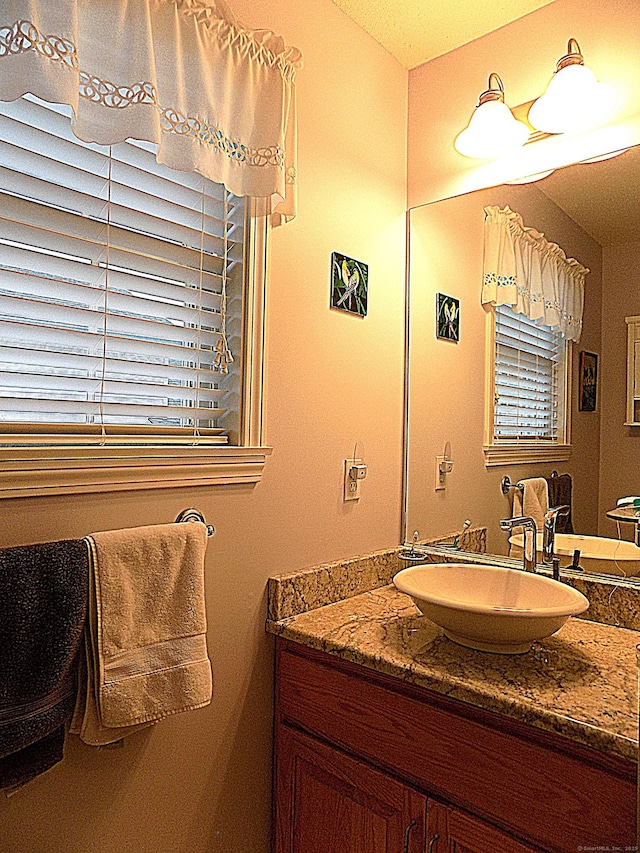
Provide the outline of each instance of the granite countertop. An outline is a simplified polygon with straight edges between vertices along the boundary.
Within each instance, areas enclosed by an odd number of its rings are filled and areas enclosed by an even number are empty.
[[[640,643],[640,631],[572,618],[554,635],[536,644],[524,655],[499,655],[469,649],[447,640],[441,629],[421,614],[410,598],[388,583],[397,565],[395,552],[381,552],[366,558],[325,566],[272,579],[270,583],[270,608],[267,631],[450,697],[562,735],[593,748],[636,761],[638,757],[638,670],[635,647]],[[343,584],[346,577],[352,578],[342,600],[335,600],[335,589],[329,593],[329,604],[323,602],[323,585],[330,583],[335,570]],[[360,591],[365,584],[375,587]],[[304,604],[305,595],[312,600]]]

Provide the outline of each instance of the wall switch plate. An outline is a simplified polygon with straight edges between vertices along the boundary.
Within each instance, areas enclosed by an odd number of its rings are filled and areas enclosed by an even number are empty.
[[[348,501],[360,499],[361,483],[366,476],[367,467],[364,463],[362,459],[352,459],[345,460],[344,467],[344,487],[343,500]]]
[[[435,456],[435,491],[446,489],[446,474],[443,469],[446,456]]]

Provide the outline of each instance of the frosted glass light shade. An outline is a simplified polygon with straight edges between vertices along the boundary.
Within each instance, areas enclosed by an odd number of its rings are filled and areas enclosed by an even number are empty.
[[[466,129],[457,136],[454,143],[456,150],[465,156],[482,159],[494,159],[521,147],[529,138],[529,129],[525,124],[515,119],[508,106],[500,100],[490,100],[481,104],[476,108]]]
[[[557,71],[551,80],[545,93],[532,104],[527,118],[532,126],[541,131],[549,133],[559,133],[586,130],[602,124],[611,113],[615,104],[615,93],[611,86],[598,82],[592,71],[582,64],[571,64]]]

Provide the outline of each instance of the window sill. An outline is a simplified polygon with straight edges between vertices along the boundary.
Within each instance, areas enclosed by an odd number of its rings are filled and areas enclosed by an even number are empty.
[[[572,445],[565,444],[561,445],[551,445],[525,446],[517,444],[493,446],[484,446],[485,462],[486,468],[519,464],[557,462],[568,460],[572,454]]]
[[[0,498],[7,498],[200,486],[239,484],[254,484],[260,480],[267,456],[271,454],[273,448],[263,447],[69,447],[0,447]]]

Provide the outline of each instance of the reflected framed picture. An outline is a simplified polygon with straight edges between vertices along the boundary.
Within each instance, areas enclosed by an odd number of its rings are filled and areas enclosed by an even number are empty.
[[[595,412],[597,403],[597,371],[598,357],[596,354],[585,351],[581,351],[579,355],[579,396],[578,403],[579,411],[584,411]]]
[[[457,342],[459,341],[460,329],[460,304],[457,298],[440,293],[436,293],[436,338]]]

